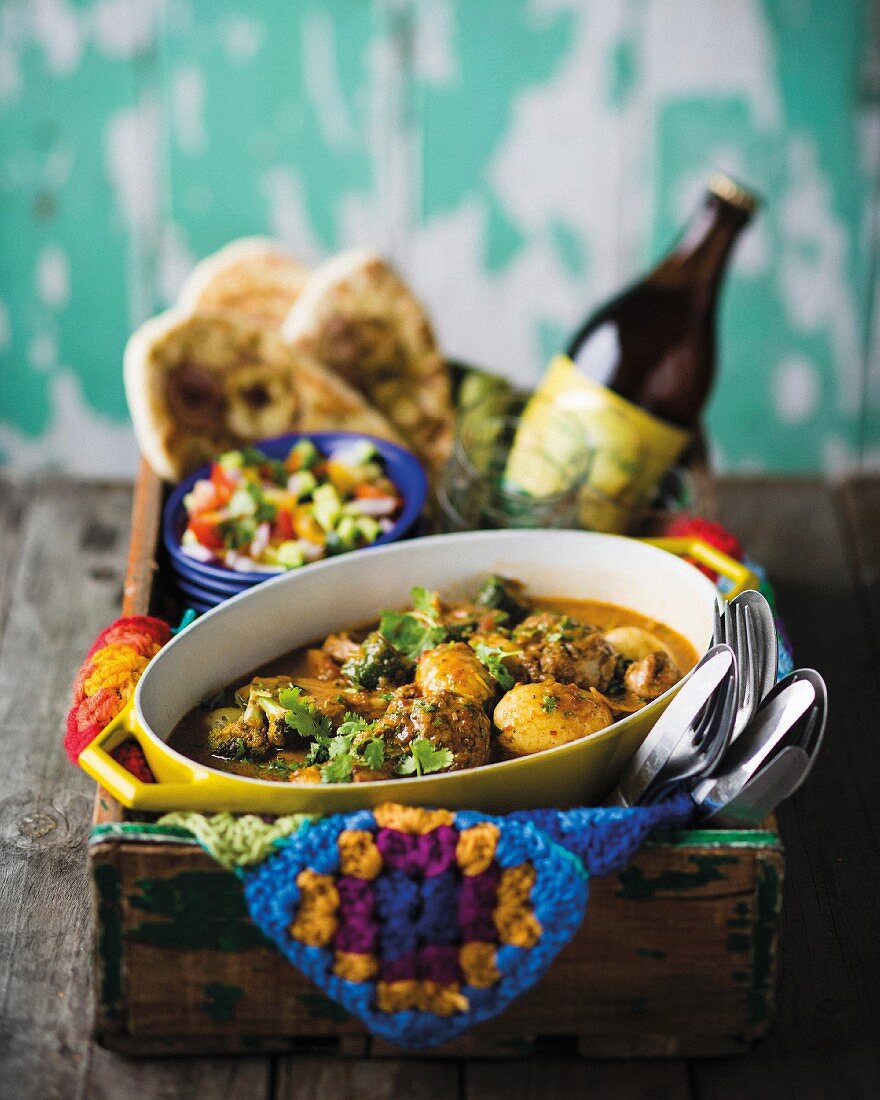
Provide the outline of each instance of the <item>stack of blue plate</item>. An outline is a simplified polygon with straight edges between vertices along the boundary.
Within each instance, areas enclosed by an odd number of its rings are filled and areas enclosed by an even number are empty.
[[[198,560],[184,551],[181,540],[188,518],[183,501],[197,480],[210,477],[210,466],[206,466],[189,476],[173,490],[166,503],[163,516],[163,541],[168,553],[174,580],[183,604],[201,613],[267,579],[279,575],[278,571],[240,572],[220,564]],[[427,478],[419,460],[410,452],[390,442],[369,436],[343,432],[290,433],[254,444],[269,458],[285,459],[296,442],[307,439],[311,441],[322,455],[330,457],[338,450],[345,450],[358,441],[367,441],[373,444],[381,457],[387,477],[395,484],[403,500],[403,509],[393,528],[376,540],[373,546],[397,541],[410,535],[417,526],[427,495]]]

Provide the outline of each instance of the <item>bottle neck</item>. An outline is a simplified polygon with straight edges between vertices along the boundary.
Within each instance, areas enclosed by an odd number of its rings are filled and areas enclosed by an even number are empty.
[[[750,212],[728,202],[716,195],[709,193],[703,206],[686,229],[682,238],[670,254],[654,270],[648,278],[649,282],[662,287],[678,287],[689,285],[704,298],[713,298],[724,271],[729,254],[738,236],[749,220]]]

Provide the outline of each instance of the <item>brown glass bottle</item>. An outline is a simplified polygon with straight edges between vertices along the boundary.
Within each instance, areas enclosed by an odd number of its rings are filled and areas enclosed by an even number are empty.
[[[710,393],[715,367],[715,314],[719,288],[734,243],[758,205],[757,198],[726,176],[712,176],[703,205],[686,228],[678,245],[644,278],[600,308],[582,325],[566,351],[582,373],[663,420],[687,428],[694,426]]]

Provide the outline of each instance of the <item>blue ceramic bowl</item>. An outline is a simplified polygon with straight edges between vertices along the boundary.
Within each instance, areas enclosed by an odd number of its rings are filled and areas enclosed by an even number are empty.
[[[239,593],[224,593],[213,591],[203,588],[192,582],[188,582],[177,576],[174,583],[182,605],[193,608],[201,613],[238,594]]]
[[[427,496],[428,486],[426,474],[420,462],[412,453],[397,445],[378,438],[357,433],[337,432],[290,433],[253,444],[270,458],[285,459],[294,444],[305,439],[312,441],[321,454],[329,457],[361,440],[371,441],[382,459],[386,475],[396,486],[403,500],[403,509],[393,528],[365,549],[397,541],[407,536],[417,524]],[[230,595],[246,589],[278,574],[259,572],[238,572],[221,565],[199,561],[184,553],[181,547],[181,538],[188,519],[182,500],[192,489],[196,481],[209,476],[210,466],[205,466],[182,481],[170,494],[163,513],[163,541],[179,578],[202,585],[210,584],[212,590]]]
[[[244,574],[238,574],[231,570],[226,571],[232,574],[229,580],[206,577],[192,570],[188,570],[180,566],[174,558],[170,563],[175,580],[182,581],[207,593],[231,596],[252,587],[252,582],[245,580],[237,580]],[[266,573],[264,579],[279,575],[278,573]]]

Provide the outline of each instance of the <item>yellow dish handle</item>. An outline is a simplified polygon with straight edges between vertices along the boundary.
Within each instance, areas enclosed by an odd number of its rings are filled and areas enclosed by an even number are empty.
[[[131,699],[119,713],[86,747],[79,756],[78,763],[84,770],[124,806],[141,810],[162,809],[167,805],[170,797],[179,796],[184,807],[192,796],[193,785],[206,781],[210,774],[202,767],[166,753],[147,737],[139,722]],[[115,760],[111,754],[122,744],[132,738],[141,748],[156,779],[156,783],[144,783]]]
[[[747,589],[758,589],[760,582],[758,576],[744,564],[737,561],[710,544],[700,539],[687,537],[675,538],[667,538],[659,537],[640,540],[680,556],[686,556],[691,558],[729,580],[732,585],[730,590],[722,594],[725,599],[729,601]]]

